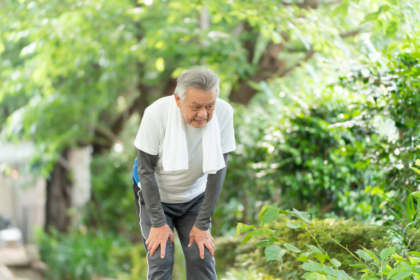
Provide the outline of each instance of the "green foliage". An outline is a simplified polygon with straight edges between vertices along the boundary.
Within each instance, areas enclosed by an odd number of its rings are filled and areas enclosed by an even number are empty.
[[[268,97],[255,99],[251,107],[237,109],[235,126],[238,143],[237,154],[232,156],[226,181],[230,191],[222,194],[231,203],[217,214],[225,225],[234,218],[241,223],[254,222],[258,211],[263,204],[273,200],[283,208],[305,208],[315,217],[343,216],[363,220],[373,216],[378,224],[392,224],[392,213],[385,210],[385,205],[409,200],[406,190],[413,191],[418,189],[418,183],[410,170],[419,153],[414,151],[415,142],[420,129],[418,125],[420,101],[418,80],[419,34],[415,27],[418,21],[418,5],[405,1],[387,8],[387,1],[377,1],[377,6],[372,6],[380,21],[399,18],[401,30],[405,32],[398,44],[392,45],[378,39],[383,33],[374,33],[370,39],[365,33],[357,50],[364,55],[346,64],[331,65],[338,73],[329,74],[327,63],[317,63],[297,69],[286,79],[271,81],[269,91],[279,93],[280,98],[269,95],[261,84],[260,89]],[[338,81],[330,82],[322,79],[323,74],[332,76],[339,75]],[[392,209],[401,215],[405,213],[397,204]],[[370,23],[366,22],[362,26],[371,29]],[[340,5],[354,5],[346,2]]]
[[[0,13],[0,120],[3,138],[15,141],[31,140],[37,144],[44,174],[49,171],[59,152],[65,147],[72,146],[97,145],[108,149],[115,142],[123,125],[121,121],[134,112],[141,112],[152,101],[166,94],[172,93],[173,81],[182,70],[196,64],[205,64],[217,71],[222,79],[223,97],[229,96],[229,90],[237,88],[261,69],[260,59],[273,44],[283,43],[284,55],[294,56],[291,66],[297,65],[307,52],[312,50],[342,58],[352,42],[343,40],[340,34],[357,27],[358,20],[348,19],[345,25],[340,25],[342,19],[325,17],[330,10],[329,5],[319,5],[316,9],[268,0],[261,3],[253,1],[231,2],[217,0],[211,1],[197,1],[175,0],[150,2],[95,0],[74,2],[70,1],[2,1]],[[351,13],[363,16],[364,12],[349,7]],[[208,18],[208,27],[203,26],[201,17]],[[249,42],[258,42],[255,47],[249,48]]]
[[[99,232],[90,232],[84,227],[80,227],[80,230],[64,235],[54,231],[49,235],[42,232],[38,232],[37,241],[39,247],[41,259],[48,265],[48,279],[57,279],[74,280],[78,279],[87,280],[94,276],[110,277],[115,276],[118,271],[130,273],[130,244],[121,236]],[[143,258],[143,264],[145,264],[145,258]]]
[[[48,265],[48,279],[79,280],[89,280],[95,277],[115,278],[125,280],[145,279],[147,274],[147,262],[146,251],[142,242],[132,242],[118,234],[108,233],[88,229],[81,225],[78,230],[73,231],[67,234],[61,234],[53,230],[51,235],[45,233],[40,230],[37,234],[37,243],[39,247],[41,259]],[[178,280],[185,279],[185,261],[182,250],[175,250],[174,279]],[[174,245],[180,249],[181,245],[177,239]]]
[[[127,236],[140,236],[138,220],[132,187],[132,166],[134,163],[134,159],[126,164],[124,160],[124,155],[120,155],[115,153],[104,153],[106,154],[94,156],[91,165],[92,182],[91,180],[93,197],[84,210],[85,214],[85,222],[96,226],[108,232],[123,233]]]
[[[278,262],[266,262],[265,251],[265,247],[271,244],[283,244],[282,248],[298,253],[296,249],[303,251],[313,251],[307,246],[317,245],[312,238],[311,234],[315,237],[324,250],[342,263],[340,267],[350,274],[357,270],[349,265],[355,263],[353,258],[344,252],[342,248],[322,233],[318,231],[311,231],[310,233],[303,228],[294,229],[287,226],[286,218],[279,221],[275,221],[268,225],[264,226],[264,230],[274,231],[274,235],[266,235],[269,231],[266,231],[257,237],[252,237],[246,244],[239,246],[243,240],[227,237],[216,239],[216,249],[215,258],[217,259],[216,268],[219,265],[218,271],[223,271],[222,267],[236,267],[239,271],[248,268],[255,269],[256,272],[276,278],[290,277],[294,279],[305,272],[299,266],[301,263],[289,254],[284,255],[282,259],[282,270],[279,272]],[[372,225],[365,225],[354,220],[336,219],[329,218],[321,220],[317,219],[310,220],[314,225],[354,252],[361,248],[360,245],[366,248],[372,249],[377,252],[375,248],[378,248],[379,252],[384,248],[388,247],[392,244],[387,235],[385,228]]]
[[[420,129],[418,125],[420,101],[419,97],[420,85],[418,81],[420,76],[418,59],[420,51],[418,40],[420,34],[417,29],[407,33],[407,38],[399,45],[405,52],[397,53],[387,53],[377,60],[366,61],[353,69],[347,76],[341,78],[341,86],[353,92],[361,92],[370,97],[364,105],[358,107],[365,112],[358,120],[365,127],[370,128],[385,139],[370,147],[366,147],[363,151],[369,161],[368,165],[372,168],[386,170],[387,172],[376,180],[374,188],[366,188],[367,192],[382,197],[383,202],[381,208],[388,204],[386,208],[388,215],[384,215],[378,219],[383,224],[389,226],[394,235],[410,250],[411,245],[406,235],[408,228],[418,229],[419,205],[417,194],[419,184],[416,178],[417,174],[409,169],[417,170],[413,167],[418,161],[419,152],[415,150],[416,143]]]
[[[360,110],[356,106],[348,108],[347,104],[351,102],[366,103],[366,98],[357,94],[350,94],[337,87],[336,89],[327,89],[320,95],[297,94],[285,91],[282,98],[262,99],[249,108],[236,107],[235,128],[238,147],[229,162],[229,170],[225,183],[230,188],[225,188],[222,194],[224,200],[229,199],[238,203],[243,212],[235,215],[240,222],[253,221],[259,206],[262,202],[273,200],[280,204],[282,208],[297,207],[307,207],[310,213],[320,217],[325,214],[363,219],[369,216],[382,202],[383,198],[365,193],[364,189],[380,178],[383,171],[368,168],[363,150],[371,148],[382,141],[377,135],[372,135],[373,131],[354,127],[348,127],[339,125],[360,115]],[[232,209],[224,208],[223,213],[216,216],[226,224],[232,219]],[[317,92],[316,83],[309,90]],[[257,208],[249,207],[257,204]]]
[[[276,261],[278,269],[282,274],[284,257],[287,253],[295,261],[303,262],[300,268],[306,271],[301,277],[305,279],[355,279],[357,272],[356,270],[350,271],[349,267],[363,269],[358,272],[363,272],[359,279],[383,279],[384,276],[394,279],[404,279],[412,275],[420,279],[420,267],[417,266],[420,262],[420,252],[414,251],[409,252],[411,256],[407,255],[403,257],[396,253],[396,246],[381,249],[379,256],[359,243],[358,239],[355,240],[362,249],[356,251],[346,244],[340,241],[331,233],[329,233],[321,227],[314,221],[309,220],[308,213],[299,211],[295,209],[292,211],[286,211],[291,218],[297,218],[298,222],[303,225],[299,228],[309,234],[311,240],[315,244],[306,246],[310,249],[302,252],[300,248],[304,251],[303,246],[298,246],[295,241],[296,247],[283,241],[284,235],[277,230],[273,229],[268,230],[277,237],[277,240],[271,240],[271,243],[278,243],[267,246],[264,251],[266,261]],[[352,263],[347,267],[342,266],[342,259],[336,257],[339,255],[333,250],[328,250],[326,245],[330,242],[342,250],[352,262],[356,261],[356,264]],[[294,268],[294,273],[283,275],[288,278],[297,274],[300,275],[298,268]],[[260,229],[252,228],[251,233],[260,231]],[[378,228],[384,232],[386,228]],[[352,272],[353,277],[346,273]],[[276,209],[281,210],[274,206],[269,206]],[[377,228],[374,232],[380,232]],[[320,236],[314,234],[319,232]],[[293,229],[294,232],[300,229]],[[238,225],[238,227],[243,227],[243,225]],[[272,236],[269,233],[267,237]],[[300,253],[298,256],[294,253]]]
[[[225,276],[220,279],[223,280],[273,280],[278,279],[280,278],[275,278],[271,275],[267,275],[261,272],[258,272],[252,269],[243,269],[245,268],[238,269],[232,268],[227,271]]]

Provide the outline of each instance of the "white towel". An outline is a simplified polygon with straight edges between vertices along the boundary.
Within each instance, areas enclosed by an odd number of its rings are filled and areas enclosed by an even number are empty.
[[[165,171],[174,171],[187,170],[188,168],[189,159],[187,143],[185,132],[185,125],[187,125],[175,101],[174,97],[170,104],[168,118],[163,146],[163,167]],[[215,110],[214,112],[211,121],[204,126],[202,130],[203,165],[203,173],[208,174],[214,174],[225,166],[221,145],[220,130]]]

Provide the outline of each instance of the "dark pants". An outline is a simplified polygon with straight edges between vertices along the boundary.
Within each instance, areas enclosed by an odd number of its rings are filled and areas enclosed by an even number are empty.
[[[161,203],[166,217],[167,223],[173,232],[175,227],[185,256],[186,264],[187,280],[217,280],[215,268],[215,260],[211,256],[209,250],[205,247],[204,259],[200,258],[199,250],[195,241],[192,246],[188,248],[189,240],[189,234],[194,224],[204,199],[204,193],[188,202],[184,203]],[[147,280],[168,280],[172,279],[172,272],[174,261],[174,247],[168,239],[166,248],[165,257],[161,260],[160,253],[160,246],[155,252],[152,258],[150,257],[146,242],[152,225],[143,200],[142,192],[135,182],[133,185],[133,189],[135,196],[136,206],[141,230],[143,238],[143,242],[147,252],[148,267]]]

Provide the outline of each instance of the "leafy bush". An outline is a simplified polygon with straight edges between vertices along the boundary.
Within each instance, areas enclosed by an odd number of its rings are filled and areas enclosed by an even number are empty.
[[[273,280],[277,279],[272,276],[259,272],[258,272],[253,269],[245,269],[247,270],[242,269],[238,269],[232,268],[227,271],[225,276],[220,279],[223,280]]]
[[[420,252],[415,251],[411,251],[403,257],[396,253],[396,247],[394,246],[383,249],[378,255],[363,246],[355,252],[350,251],[349,247],[342,244],[310,219],[310,214],[306,212],[301,212],[295,209],[291,210],[282,210],[273,205],[265,205],[259,214],[261,228],[257,229],[254,225],[237,224],[237,236],[241,233],[249,231],[242,243],[242,244],[247,242],[254,237],[259,237],[264,236],[270,238],[259,242],[254,246],[266,247],[264,251],[265,257],[267,261],[276,261],[280,272],[284,266],[283,261],[285,254],[291,255],[297,261],[303,262],[300,268],[307,272],[300,276],[306,280],[349,279],[354,280],[354,278],[348,275],[345,270],[341,270],[342,262],[336,259],[337,255],[327,251],[325,247],[320,244],[321,238],[317,238],[315,233],[320,233],[323,237],[328,239],[340,247],[351,257],[358,263],[350,264],[351,267],[361,269],[362,275],[356,278],[365,280],[384,279],[384,276],[391,280],[416,278],[420,280]],[[270,223],[276,219],[280,214],[285,214],[292,218],[298,218],[293,220],[289,219],[286,224],[289,228],[305,230],[311,237],[314,244],[305,246],[310,250],[302,251],[296,242],[293,245],[285,241],[279,232],[266,227],[263,227],[265,223]],[[299,271],[295,270],[294,273],[300,275]],[[359,274],[354,271],[353,275]],[[287,275],[289,278],[292,274]]]
[[[61,234],[53,230],[50,235],[43,232],[38,232],[37,237],[37,242],[39,247],[41,259],[48,265],[48,279],[77,280],[85,280],[89,279],[93,276],[110,277],[115,276],[117,271],[130,272],[130,256],[128,253],[127,248],[133,247],[125,239],[117,235],[103,233],[98,231],[94,232],[87,231],[85,227],[80,227],[80,231],[75,231],[69,234]]]
[[[266,273],[275,277],[288,277],[296,278],[299,271],[303,275],[303,271],[293,257],[287,255],[283,257],[283,262],[282,271],[278,271],[278,266],[273,262],[266,263],[266,259],[263,247],[255,247],[254,245],[263,239],[263,237],[256,237],[252,242],[239,246],[241,240],[230,237],[225,237],[216,239],[216,250],[215,255],[217,268],[219,263],[228,266],[232,266],[239,268],[252,267],[258,272]],[[312,220],[314,224],[328,234],[332,236],[342,244],[354,252],[362,245],[366,248],[373,249],[373,241],[382,242],[383,247],[388,247],[391,243],[386,237],[386,229],[378,226],[368,225],[352,220],[341,219],[337,220],[330,218],[322,220],[316,219]],[[286,225],[286,219],[270,223],[270,228],[276,231],[276,235],[280,237],[282,241],[293,244],[301,248],[315,243],[309,233],[304,229],[292,229]],[[350,273],[354,272],[355,268],[348,266],[355,261],[343,251],[342,248],[319,232],[311,232],[321,245],[328,253],[333,255],[341,261],[343,269]]]
[[[107,232],[122,233],[128,236],[134,235],[141,241],[137,214],[136,211],[134,196],[132,189],[132,179],[131,170],[134,158],[128,162],[125,156],[114,153],[105,153],[103,154],[94,156],[91,164],[92,180],[92,199],[85,209],[85,224],[93,225]]]
[[[305,208],[315,217],[321,218],[330,217],[352,217],[358,220],[368,219],[374,210],[378,209],[382,199],[378,196],[372,196],[364,193],[364,189],[382,176],[383,170],[366,168],[364,150],[376,148],[383,140],[372,127],[346,126],[363,113],[359,108],[367,101],[367,97],[359,93],[351,93],[340,87],[327,87],[323,84],[318,84],[305,80],[306,85],[296,88],[287,88],[279,82],[271,88],[282,88],[281,97],[265,98],[259,95],[249,107],[235,106],[235,130],[237,142],[237,149],[230,158],[225,184],[227,186],[221,194],[222,200],[231,202],[224,207],[216,210],[217,218],[215,222],[227,227],[235,220],[242,223],[253,222],[260,206],[270,201],[277,202],[282,208]],[[294,79],[302,79],[297,73]]]
[[[146,253],[143,243],[133,243],[120,235],[88,230],[82,226],[76,231],[66,234],[62,234],[52,230],[50,235],[40,231],[37,234],[37,243],[39,247],[41,259],[48,265],[48,279],[75,280],[90,280],[93,276],[104,277],[113,277],[122,280],[126,280],[145,279],[147,274],[147,264]],[[179,280],[185,279],[185,261],[183,255],[182,250],[175,250],[174,279]],[[182,247],[177,239],[174,246]]]

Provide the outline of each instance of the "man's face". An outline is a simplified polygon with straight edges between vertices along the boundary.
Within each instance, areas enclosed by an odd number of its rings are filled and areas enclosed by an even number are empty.
[[[207,92],[200,89],[194,88],[188,88],[185,94],[185,100],[181,101],[180,97],[175,92],[175,99],[183,117],[188,124],[196,128],[200,128],[205,126],[212,118],[215,108],[217,96],[217,88]]]

